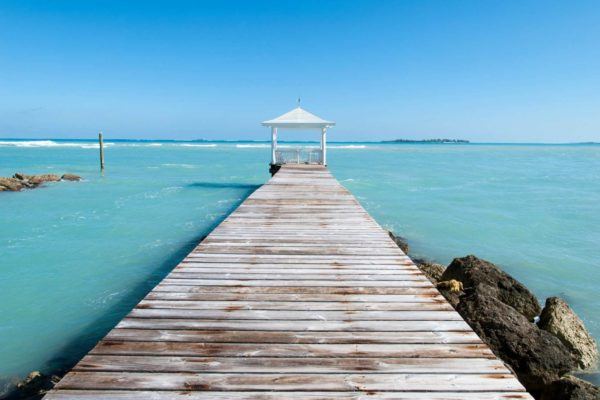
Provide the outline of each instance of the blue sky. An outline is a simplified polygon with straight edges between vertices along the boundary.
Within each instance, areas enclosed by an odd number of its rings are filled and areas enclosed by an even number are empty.
[[[54,1],[0,0],[0,137],[92,137],[101,129],[107,136],[124,138],[229,139],[263,139],[269,135],[258,123],[292,109],[299,94],[306,109],[339,124],[330,134],[332,140],[371,140],[401,138],[457,137],[476,141],[543,142],[600,141],[600,1],[327,1],[90,1]]]

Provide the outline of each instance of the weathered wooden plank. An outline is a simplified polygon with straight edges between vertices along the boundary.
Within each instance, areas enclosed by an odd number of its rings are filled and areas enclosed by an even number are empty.
[[[167,277],[162,282],[169,285],[213,286],[221,286],[274,287],[297,287],[301,286],[312,287],[344,287],[348,286],[361,287],[404,287],[425,288],[434,287],[431,283],[425,279],[417,281],[378,281],[346,280],[342,281],[330,280],[276,280],[272,281],[266,280],[254,280],[216,279],[174,279]]]
[[[434,358],[494,358],[493,354],[485,344],[363,344],[356,343],[350,344],[311,344],[237,343],[144,342],[102,340],[89,354],[134,355],[167,355],[241,357],[304,357],[369,358],[401,357]]]
[[[88,400],[110,399],[121,400],[248,400],[329,400],[333,399],[346,400],[370,400],[374,399],[391,400],[420,400],[424,399],[435,400],[483,400],[532,399],[528,394],[517,392],[424,392],[395,392],[391,391],[381,392],[377,391],[361,392],[340,392],[330,391],[324,392],[314,391],[308,392],[304,391],[298,392],[287,391],[283,392],[273,391],[253,391],[235,392],[195,391],[190,390],[180,391],[152,391],[138,390],[134,391],[126,390],[122,391],[108,390],[63,390],[52,392],[45,397],[50,400],[75,400],[79,399]]]
[[[385,302],[381,303],[369,302],[290,302],[276,300],[268,301],[216,301],[156,300],[149,299],[141,301],[136,308],[151,309],[175,309],[198,310],[216,310],[226,312],[230,312],[236,310],[267,310],[310,311],[378,311],[382,312],[393,311],[448,311],[452,312],[455,310],[446,302],[441,301],[424,303],[422,302]]]
[[[235,343],[327,343],[331,344],[404,343],[430,344],[441,343],[482,344],[481,340],[474,332],[466,331],[452,331],[384,332],[380,331],[368,332],[326,331],[319,332],[303,331],[250,331],[224,330],[146,329],[127,329],[115,328],[105,338],[109,340],[137,341],[182,342],[212,342]]]
[[[217,254],[193,252],[189,254],[186,258],[188,260],[208,262],[257,262],[262,261],[271,263],[275,262],[284,264],[293,263],[316,263],[331,262],[361,264],[370,265],[408,262],[408,257],[401,255],[382,255],[378,254],[368,255],[333,255],[321,254],[313,255],[309,254],[299,255],[277,255],[273,254],[269,255],[253,254],[255,255],[243,254],[226,254],[228,253]]]
[[[459,314],[454,311],[356,311],[349,310],[345,311],[331,311],[265,310],[231,309],[226,311],[201,309],[169,309],[163,308],[159,309],[143,308],[138,307],[132,310],[128,316],[135,318],[167,318],[204,320],[202,319],[218,320],[222,319],[229,320],[233,319],[246,320],[293,320],[342,321],[449,321],[462,320]]]
[[[331,260],[316,260],[312,259],[308,260],[286,259],[280,260],[256,259],[251,259],[240,257],[236,260],[229,259],[221,260],[213,257],[202,259],[195,257],[186,257],[179,265],[200,266],[207,268],[215,268],[231,266],[238,266],[264,268],[289,268],[293,269],[300,268],[321,268],[325,267],[333,270],[337,269],[352,268],[383,270],[392,270],[396,271],[403,270],[411,270],[416,272],[420,272],[414,264],[410,261],[406,260],[394,262],[383,261],[374,263],[372,259],[360,260],[339,261]]]
[[[412,332],[429,331],[433,332],[446,331],[471,331],[470,327],[463,321],[337,321],[307,321],[303,320],[295,321],[286,320],[282,321],[262,320],[205,320],[183,319],[151,318],[136,318],[126,317],[118,323],[117,328],[160,329],[191,329],[214,330],[251,330],[274,331],[310,331],[314,332],[329,331],[368,332],[378,331],[397,332]]]
[[[197,287],[187,287],[188,290],[176,291],[181,286],[176,286],[173,291],[159,290],[155,290],[146,296],[146,300],[177,300],[200,301],[238,301],[243,300],[249,302],[255,301],[262,302],[278,301],[311,303],[320,302],[364,303],[369,304],[370,302],[389,303],[417,303],[446,302],[442,296],[436,293],[403,294],[391,295],[360,295],[293,293],[248,293],[241,295],[237,293],[225,292],[204,292],[194,291]]]
[[[166,283],[160,283],[154,290],[155,292],[159,291],[176,292],[184,293],[188,292],[199,293],[229,293],[242,295],[257,294],[292,294],[299,295],[304,294],[313,296],[324,295],[340,295],[344,296],[357,295],[403,295],[410,294],[439,295],[439,293],[433,286],[429,287],[380,287],[376,286],[368,287],[362,286],[358,287],[344,286],[340,287],[324,286],[289,286],[285,287],[277,286],[264,286],[266,287],[241,285],[229,286],[173,285]]]
[[[400,271],[395,275],[373,274],[350,274],[331,273],[303,274],[297,273],[291,275],[287,273],[260,273],[234,272],[222,270],[220,273],[214,272],[197,272],[184,269],[174,271],[169,275],[169,279],[217,279],[252,280],[283,280],[283,281],[292,279],[306,281],[332,281],[330,280],[343,281],[351,280],[360,281],[375,281],[379,282],[400,281],[423,281],[427,279],[424,275],[414,274],[405,274]]]
[[[199,251],[203,252],[201,254],[205,256],[209,254],[216,254],[220,255],[225,254],[231,255],[236,254],[251,254],[255,256],[264,255],[279,255],[288,256],[292,255],[305,256],[315,255],[316,256],[323,255],[328,257],[332,255],[363,256],[369,257],[372,254],[376,254],[382,251],[382,249],[376,248],[367,248],[331,247],[298,247],[294,248],[288,247],[268,247],[228,246],[219,247],[213,246],[207,246],[196,249],[193,254]],[[400,255],[404,254],[399,249],[395,249],[389,253],[392,254],[396,253]]]
[[[285,269],[286,274],[291,271],[313,269],[327,270],[327,272],[334,273],[339,271],[360,270],[371,274],[374,270],[383,274],[392,274],[400,272],[409,273],[407,272],[419,274],[422,273],[412,262],[405,261],[401,263],[397,263],[387,264],[383,263],[377,264],[357,264],[337,262],[307,263],[297,262],[299,263],[280,263],[258,262],[254,263],[244,262],[211,262],[198,261],[190,259],[185,259],[177,266],[183,268],[221,268],[225,269],[230,268],[247,268],[253,270],[259,270],[262,268],[268,271]]]
[[[348,276],[346,275],[370,275],[395,277],[399,275],[422,275],[422,272],[416,268],[404,268],[396,265],[386,269],[377,267],[364,268],[362,267],[330,267],[310,265],[306,267],[283,266],[275,265],[267,269],[262,265],[259,266],[246,264],[232,264],[226,265],[220,264],[208,266],[202,263],[182,263],[175,268],[172,272],[216,273],[214,271],[221,271],[225,274],[230,273],[234,274],[239,273],[266,274],[291,274],[293,278],[297,275],[309,274],[338,275]]]
[[[122,372],[84,372],[74,371],[63,378],[57,388],[78,389],[92,388],[97,389],[181,390],[203,391],[207,390],[224,391],[249,390],[300,390],[361,391],[365,392],[376,391],[457,391],[461,392],[476,391],[523,391],[522,387],[512,375],[508,374],[337,374],[234,374],[156,373]]]
[[[350,373],[354,372],[407,373],[494,374],[509,374],[509,370],[500,362],[496,359],[474,358],[331,358],[324,357],[318,358],[285,358],[251,357],[237,358],[227,357],[143,356],[121,356],[88,354],[76,367],[75,371],[94,371],[115,372],[119,371],[134,372],[168,372],[275,373]]]

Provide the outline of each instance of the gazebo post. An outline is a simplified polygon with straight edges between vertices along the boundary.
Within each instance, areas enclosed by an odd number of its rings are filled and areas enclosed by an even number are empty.
[[[271,127],[271,151],[272,155],[271,162],[272,165],[275,165],[277,160],[276,159],[277,139],[277,128],[275,127]]]
[[[326,152],[326,134],[327,128],[325,127],[322,128],[321,143],[322,163],[322,165],[327,165]]]

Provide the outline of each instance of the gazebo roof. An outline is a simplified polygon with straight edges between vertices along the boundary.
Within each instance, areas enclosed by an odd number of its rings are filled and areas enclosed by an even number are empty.
[[[329,127],[335,125],[335,122],[325,120],[299,107],[298,107],[276,118],[262,122],[263,126],[279,127],[286,128],[320,128]]]

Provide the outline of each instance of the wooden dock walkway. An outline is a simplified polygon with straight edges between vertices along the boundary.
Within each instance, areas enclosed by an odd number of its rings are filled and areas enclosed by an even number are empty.
[[[86,356],[60,382],[45,399],[262,399],[266,400],[293,399],[532,399],[513,375],[468,326],[410,260],[350,194],[322,166],[286,165],[266,184],[256,191],[200,244]]]

